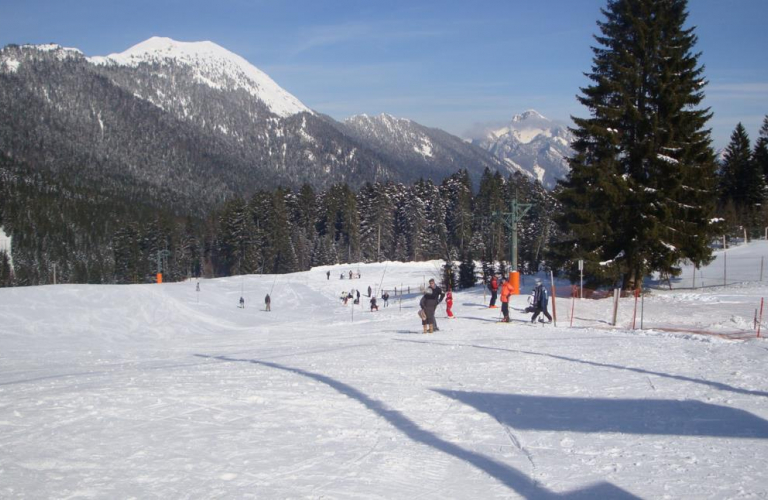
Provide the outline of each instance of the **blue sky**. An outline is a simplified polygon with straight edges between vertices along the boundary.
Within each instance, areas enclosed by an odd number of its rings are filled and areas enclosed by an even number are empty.
[[[587,116],[575,98],[591,66],[593,37],[605,0],[408,1],[348,0],[221,0],[216,2],[193,0],[126,1],[122,0],[0,0],[0,44],[51,43],[78,48],[90,56],[120,52],[152,36],[166,36],[182,41],[210,40],[244,57],[311,108],[339,119],[360,113],[377,114],[384,112],[463,135],[477,123],[502,122],[527,109],[535,109],[552,119],[568,122],[571,115]],[[743,122],[753,141],[768,110],[768,0],[689,0],[689,26],[695,26],[708,84],[706,105],[715,113],[711,125],[715,147],[724,147],[737,123]]]

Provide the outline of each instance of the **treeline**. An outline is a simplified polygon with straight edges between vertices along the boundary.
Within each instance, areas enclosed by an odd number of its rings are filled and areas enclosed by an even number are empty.
[[[552,228],[553,198],[537,183],[520,174],[506,177],[486,169],[476,190],[467,171],[461,170],[438,184],[423,179],[411,185],[391,183],[368,183],[355,191],[345,184],[337,184],[324,191],[315,191],[308,183],[296,191],[281,188],[257,192],[249,198],[232,198],[204,218],[183,215],[100,190],[93,186],[76,185],[74,180],[57,177],[55,181],[2,157],[0,161],[0,224],[12,237],[13,275],[0,257],[0,286],[58,283],[153,283],[159,271],[167,282],[194,277],[215,277],[254,273],[285,273],[306,270],[314,266],[353,262],[445,260],[465,263],[461,273],[465,287],[475,283],[474,261],[482,261],[487,270],[496,262],[510,260],[509,234],[499,214],[508,211],[513,198],[533,206],[519,226],[519,263],[523,271],[536,270],[541,263]]]
[[[753,148],[746,130],[741,123],[737,125],[732,134],[728,145],[723,153],[719,179],[719,200],[720,212],[725,222],[727,233],[740,234],[745,228],[751,237],[762,237],[768,216],[768,114],[764,119]]]

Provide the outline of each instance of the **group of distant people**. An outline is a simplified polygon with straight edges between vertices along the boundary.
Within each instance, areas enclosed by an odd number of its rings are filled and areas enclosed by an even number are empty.
[[[350,280],[355,278],[360,279],[362,274],[358,271],[357,273],[353,273],[353,271],[349,269],[348,275]],[[328,281],[330,278],[331,271],[329,269],[326,274],[327,278]],[[341,271],[340,275],[340,279],[345,279],[345,273]]]
[[[537,278],[535,282],[535,286],[528,299],[528,306],[525,310],[526,313],[532,313],[531,322],[534,323],[539,315],[543,314],[548,320],[539,319],[539,321],[548,323],[552,321],[552,316],[547,312],[548,302],[548,293],[541,280]],[[500,297],[502,317],[501,322],[510,322],[509,311],[509,298],[514,292],[514,288],[509,280],[499,279],[494,275],[488,285],[491,293],[491,296],[489,308],[496,308],[497,294],[501,291]]]
[[[435,316],[437,307],[445,298],[447,317],[453,318],[452,308],[453,300],[450,287],[445,294],[441,287],[437,285],[434,279],[430,279],[419,304],[420,306],[419,315],[422,321],[423,333],[433,333],[439,330]],[[500,298],[501,306],[502,322],[510,322],[509,309],[509,299],[514,292],[514,288],[509,280],[493,276],[488,285],[491,295],[489,308],[497,308],[496,301]],[[541,280],[536,278],[534,287],[528,299],[528,306],[525,310],[526,313],[532,313],[531,323],[535,323],[541,313],[546,319],[541,318],[538,322],[551,323],[552,317],[548,311],[548,293]],[[350,292],[341,292],[341,300],[345,306],[351,299],[355,305],[360,304],[360,291],[353,288]],[[371,312],[379,310],[376,296],[372,296],[372,289],[369,285],[367,290]],[[271,311],[271,298],[269,292],[265,297],[265,311]],[[384,307],[388,307],[389,294],[385,289],[381,295]],[[245,308],[245,299],[241,295],[238,308]],[[196,292],[201,290],[199,281],[196,285]],[[354,275],[350,269],[349,276],[352,280]],[[330,279],[330,269],[327,273],[327,279]],[[344,279],[345,274],[343,272],[340,279]],[[355,275],[360,279],[360,272]]]
[[[271,311],[271,298],[269,294],[270,293],[267,293],[264,300],[265,300],[265,311]],[[243,297],[241,295],[239,302],[239,308],[245,308],[245,301]],[[198,283],[198,287],[197,291],[199,291],[199,285]]]
[[[340,297],[343,304],[347,306],[349,300],[353,300],[353,305],[358,305],[360,302],[360,293],[358,289],[353,289],[348,292],[343,290]],[[368,294],[370,307],[370,311],[378,311],[379,309],[376,297],[372,293],[372,288],[369,286],[367,290]],[[388,307],[389,294],[386,290],[382,292],[381,297],[383,301],[384,307]]]

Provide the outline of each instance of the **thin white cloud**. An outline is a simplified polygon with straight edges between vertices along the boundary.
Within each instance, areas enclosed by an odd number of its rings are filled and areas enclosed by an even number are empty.
[[[724,92],[736,94],[751,94],[758,93],[763,94],[768,93],[768,82],[758,82],[754,83],[741,83],[719,84],[712,84],[706,87],[706,91],[717,92]]]
[[[410,29],[404,29],[399,25],[389,22],[373,23],[361,22],[330,25],[312,27],[303,38],[290,50],[290,54],[294,56],[313,49],[323,47],[352,42],[359,42],[395,43],[411,39],[441,36],[446,34],[442,31],[417,27]]]

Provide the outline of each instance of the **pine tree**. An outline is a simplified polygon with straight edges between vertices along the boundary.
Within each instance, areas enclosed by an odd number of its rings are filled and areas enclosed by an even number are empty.
[[[460,254],[464,254],[472,238],[473,220],[473,206],[472,185],[467,170],[461,170],[443,181],[440,192],[446,207],[446,220],[449,237],[449,243],[452,247],[457,248]]]
[[[263,252],[264,272],[280,274],[294,272],[297,267],[297,259],[291,236],[291,226],[289,222],[289,216],[285,200],[286,192],[279,188],[265,200],[265,205],[260,215],[263,221],[264,233]]]
[[[610,282],[612,272],[598,263],[614,259],[621,272],[623,288],[636,288],[644,275],[654,271],[675,276],[680,259],[689,259],[697,265],[712,258],[708,243],[713,229],[709,222],[714,209],[715,164],[706,123],[711,116],[708,109],[697,109],[703,99],[703,68],[698,65],[698,54],[691,53],[697,40],[692,28],[685,28],[687,0],[610,0],[603,12],[605,20],[598,23],[601,34],[597,36],[589,85],[578,99],[591,113],[591,118],[574,118],[576,139],[572,146],[576,153],[570,160],[571,172],[556,195],[564,210],[557,223],[565,236],[551,255],[557,265],[574,270],[576,259],[583,258],[592,277]]]
[[[720,178],[720,189],[723,204],[732,202],[736,209],[739,221],[730,221],[735,225],[750,227],[754,231],[762,226],[760,219],[765,199],[765,179],[761,167],[753,156],[748,135],[742,124],[739,123],[731,136],[731,140],[724,153],[724,158]]]
[[[505,203],[504,189],[505,181],[498,171],[493,173],[486,168],[481,178],[478,195],[475,200],[475,208],[476,222],[480,224],[480,230],[482,234],[486,253],[482,256],[477,256],[489,264],[507,257],[506,244],[507,239],[503,222],[499,217],[494,216],[494,213],[506,211],[508,207]]]
[[[219,258],[223,266],[223,274],[228,275],[238,275],[256,271],[255,266],[254,227],[251,212],[243,199],[238,197],[230,200],[226,203],[220,217],[219,244]]]
[[[409,189],[409,193],[402,209],[404,224],[404,228],[408,249],[408,261],[419,261],[427,259],[430,251],[428,238],[427,203],[421,196],[421,191],[414,186]]]
[[[463,256],[459,268],[459,288],[464,289],[474,287],[476,280],[475,270],[476,271],[474,260],[471,258],[471,254],[468,250]]]
[[[441,285],[444,291],[449,289],[454,290],[456,289],[459,282],[457,269],[455,264],[452,260],[447,260],[441,269],[443,270],[442,277],[442,281]]]
[[[370,262],[387,260],[393,247],[394,231],[394,221],[395,207],[391,195],[389,186],[378,183],[373,184],[367,183],[361,189],[357,197],[360,225],[360,243],[363,259]]]
[[[768,115],[766,115],[759,133],[759,135],[754,147],[753,157],[758,167],[762,171],[764,179],[768,184]]]
[[[751,159],[751,149],[749,137],[743,125],[739,123],[731,135],[730,141],[724,152],[719,178],[719,188],[722,204],[732,202],[739,208],[743,208],[745,204],[744,189],[747,187],[745,173],[749,171]]]
[[[5,287],[9,287],[13,285],[13,272],[10,263],[10,259],[5,249],[0,249],[0,288]]]
[[[115,232],[112,242],[112,246],[114,254],[114,282],[122,284],[135,283],[139,282],[139,272],[141,265],[140,237],[138,228],[136,223],[130,223],[125,225]]]

